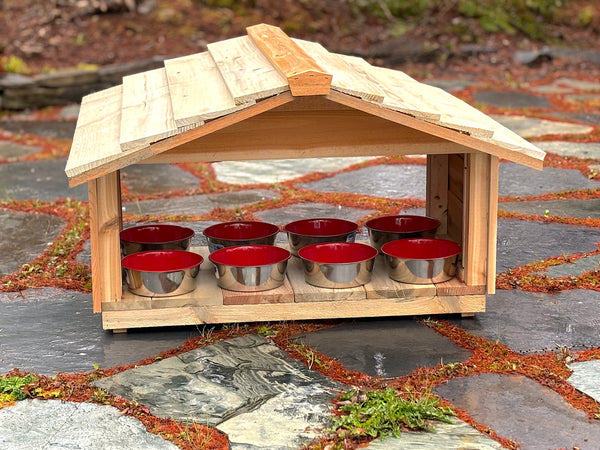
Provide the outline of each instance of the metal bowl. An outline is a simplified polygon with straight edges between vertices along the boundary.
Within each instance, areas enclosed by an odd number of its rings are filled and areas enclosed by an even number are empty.
[[[302,259],[306,282],[317,287],[330,288],[347,288],[360,286],[370,281],[375,259],[378,253],[376,249],[366,244],[346,242],[312,244],[300,249],[298,255]]]
[[[442,239],[424,238],[414,238],[393,241],[383,245],[382,250],[386,257],[390,278],[401,282],[415,284],[427,284],[444,282],[454,277],[456,273],[456,265],[458,257],[462,250],[460,245],[452,241]]]
[[[148,224],[125,229],[120,232],[120,237],[121,255],[126,256],[138,252],[154,250],[188,250],[192,239],[195,233],[192,229],[175,225],[161,224]]]
[[[353,222],[341,219],[327,218],[313,218],[300,220],[287,224],[284,228],[287,233],[291,252],[294,256],[298,256],[298,251],[302,248],[309,245],[317,243],[336,242],[354,242],[358,225]]]
[[[208,259],[215,265],[217,283],[221,288],[234,291],[249,292],[263,291],[273,289],[282,285],[285,279],[287,263],[291,255],[288,250],[278,247],[266,245],[248,245],[246,246],[235,246],[222,248],[210,254]]]
[[[205,229],[203,233],[206,237],[208,241],[208,246],[211,253],[222,248],[234,246],[251,245],[274,245],[275,240],[279,230],[277,226],[269,223],[256,221],[239,221],[235,222],[227,222],[213,225]]]
[[[161,297],[181,295],[193,291],[196,287],[196,278],[203,260],[202,256],[192,252],[179,250],[166,250],[160,251],[155,250],[143,252],[134,253],[123,258],[122,263],[125,273],[128,290],[137,295],[149,297]]]
[[[409,215],[394,215],[392,216],[384,216],[375,218],[367,221],[365,225],[367,229],[371,245],[378,249],[381,253],[381,247],[385,244],[394,240],[421,237],[434,237],[436,231],[440,224],[439,220],[427,216]]]

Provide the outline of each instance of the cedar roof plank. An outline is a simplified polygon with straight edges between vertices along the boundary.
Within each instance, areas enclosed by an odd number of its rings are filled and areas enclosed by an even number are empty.
[[[208,45],[208,50],[215,62],[236,104],[247,103],[281,93],[290,89],[286,79],[268,60],[248,36],[240,37],[214,43]]]
[[[123,77],[123,98],[120,135],[120,144],[123,151],[139,149],[146,147],[153,143],[170,136],[177,134],[178,130],[174,119],[166,72],[165,68],[161,68]]]

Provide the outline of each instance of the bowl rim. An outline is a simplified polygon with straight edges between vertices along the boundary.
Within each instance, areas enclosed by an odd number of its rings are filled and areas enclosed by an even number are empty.
[[[377,249],[367,244],[352,242],[331,242],[327,243],[319,243],[311,244],[302,248],[298,252],[298,256],[304,260],[320,264],[336,264],[340,265],[349,264],[353,264],[365,262],[375,258],[378,253]],[[318,258],[312,257],[306,254],[320,249],[321,248],[326,248],[329,247],[344,247],[348,249],[354,248],[362,251],[369,252],[370,256],[357,258],[347,261],[332,261],[326,258]]]
[[[391,241],[383,245],[381,249],[382,253],[392,258],[396,258],[404,260],[439,260],[453,257],[459,255],[462,251],[461,245],[451,240],[436,238],[411,238],[407,239],[402,239]],[[450,250],[442,255],[423,255],[418,253],[419,245],[428,245],[428,251],[432,244],[441,244]],[[422,246],[421,251],[425,250]]]
[[[317,217],[315,218],[301,219],[289,223],[284,226],[284,231],[292,234],[301,236],[320,237],[328,237],[339,236],[352,233],[358,230],[359,227],[357,223],[344,219],[325,217]],[[313,233],[312,234],[302,233],[289,229],[304,223],[316,222],[314,221],[326,221],[333,222],[346,225],[350,228],[352,228],[347,231],[342,231],[338,233],[321,234],[317,234]]]
[[[120,231],[119,236],[122,242],[142,244],[166,244],[181,241],[192,238],[195,234],[195,232],[192,228],[171,224],[162,224],[151,224],[139,225],[126,228]],[[183,237],[176,238],[168,240],[145,240],[128,238],[128,235],[144,229],[151,229],[149,228],[166,229],[173,230],[177,229],[182,231],[184,235]]]
[[[379,232],[396,233],[415,233],[428,231],[436,229],[440,226],[441,222],[437,219],[426,215],[406,214],[400,214],[396,215],[389,215],[379,216],[369,220],[364,224],[367,229]],[[397,218],[402,218],[417,219],[437,224],[434,226],[422,226],[417,228],[406,230],[390,229],[382,224],[378,224],[378,222],[385,222],[392,219],[396,219]]]
[[[212,225],[203,230],[203,235],[209,239],[225,240],[235,242],[240,241],[245,241],[253,239],[260,239],[272,237],[281,231],[278,226],[269,222],[255,221],[230,221],[228,222],[223,222]],[[258,224],[266,228],[270,228],[272,230],[267,234],[262,234],[253,236],[238,238],[225,237],[212,234],[215,230],[220,230],[220,229],[242,224],[247,225],[254,225]]]
[[[154,273],[167,272],[171,272],[189,269],[196,267],[202,264],[205,259],[200,255],[193,252],[182,250],[150,250],[141,252],[133,253],[122,258],[121,265],[126,269],[141,272],[150,272]],[[183,259],[183,264],[175,265],[171,263],[171,257]],[[157,264],[153,267],[143,266],[144,262]]]
[[[226,247],[213,251],[208,257],[213,264],[221,266],[238,267],[262,267],[271,266],[283,262],[288,261],[292,256],[290,251],[284,248],[276,246],[261,244],[254,244],[252,245],[243,245]],[[256,251],[270,252],[274,254],[273,261],[260,264],[232,264],[221,259],[225,256],[241,252],[251,252]]]

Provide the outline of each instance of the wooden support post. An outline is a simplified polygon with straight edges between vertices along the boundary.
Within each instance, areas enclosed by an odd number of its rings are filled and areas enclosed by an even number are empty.
[[[497,231],[498,209],[498,196],[499,174],[499,158],[495,156],[490,155],[490,177],[489,184],[490,188],[489,199],[489,209],[488,246],[487,279],[487,294],[494,294],[496,285],[496,268],[497,246]]]
[[[479,153],[466,154],[466,162],[464,212],[465,213],[464,230],[463,262],[464,272],[464,280],[467,285],[488,285],[488,277],[489,269],[494,262],[489,259],[494,255],[490,255],[490,223],[495,221],[497,217],[491,217],[490,202],[493,195],[491,187],[491,179],[493,178],[497,181],[497,177],[492,175],[492,158],[489,154]],[[495,246],[495,235],[493,241]]]
[[[88,186],[90,213],[90,226],[92,263],[93,309],[95,313],[101,312],[101,302],[115,302],[121,300],[122,290],[122,282],[120,264],[120,252],[119,235],[122,225],[121,194],[120,189],[120,173],[116,171],[89,181]]]
[[[426,215],[440,220],[440,226],[437,233],[446,236],[448,228],[448,155],[439,154],[427,155],[426,193]]]

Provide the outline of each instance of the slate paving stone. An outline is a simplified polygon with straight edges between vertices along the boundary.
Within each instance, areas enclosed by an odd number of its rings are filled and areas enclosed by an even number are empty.
[[[596,189],[600,188],[600,182],[588,179],[576,169],[561,169],[550,167],[546,167],[541,171],[510,162],[500,164],[499,175],[499,196],[529,196],[571,190],[592,189]]]
[[[60,113],[59,112],[60,117],[66,120],[76,120],[78,117],[80,110],[81,109],[79,104],[71,104],[65,106],[61,108]]]
[[[35,146],[25,145],[10,141],[6,140],[0,140],[0,158],[8,160],[16,160],[17,158],[37,153],[43,149],[41,147]]]
[[[572,199],[566,200],[536,201],[512,202],[505,202],[499,203],[499,209],[509,212],[544,216],[544,215],[553,216],[583,218],[600,218],[600,199],[592,199],[586,200]]]
[[[540,272],[550,277],[555,278],[571,276],[578,276],[586,272],[593,270],[600,270],[600,255],[594,255],[592,256],[582,258],[572,263],[553,266],[549,267],[545,272]]]
[[[517,267],[556,256],[595,251],[597,248],[596,244],[600,241],[600,230],[593,228],[551,223],[545,223],[512,219],[499,219],[498,224],[496,272],[503,272],[511,268]]]
[[[309,183],[301,183],[295,187],[322,192],[344,192],[360,194],[378,197],[397,198],[410,198],[425,199],[426,185],[426,165],[377,165],[339,174],[332,177]]]
[[[278,194],[273,191],[262,189],[247,190],[225,193],[196,195],[165,199],[147,200],[125,203],[123,203],[123,212],[127,214],[135,214],[196,215],[203,215],[218,207],[225,209],[229,209],[269,199],[277,198]]]
[[[301,335],[295,339],[330,357],[338,360],[348,369],[380,377],[401,377],[420,367],[431,367],[441,363],[460,362],[466,361],[471,356],[470,352],[457,346],[428,327],[407,318],[400,318],[392,320],[364,320]]]
[[[308,158],[300,160],[289,159],[279,160],[253,161],[229,161],[213,163],[213,167],[218,180],[226,183],[235,184],[278,183],[290,180],[310,173],[319,172],[329,172],[336,171],[373,158],[365,157],[348,157],[344,158]]]
[[[502,90],[483,90],[481,91],[475,91],[473,94],[474,100],[477,102],[505,108],[546,108],[551,107],[549,99],[545,97],[522,92],[514,92]]]
[[[549,141],[545,142],[536,142],[536,146],[545,151],[555,153],[564,156],[576,156],[582,158],[600,159],[600,143],[581,143],[561,141]]]
[[[19,134],[32,134],[43,137],[55,139],[72,139],[76,126],[76,122],[71,120],[50,120],[40,121],[34,120],[30,121],[26,120],[18,120],[12,121],[4,120],[0,120],[0,129]]]
[[[38,214],[0,209],[0,278],[14,272],[24,264],[30,262],[43,253],[59,234],[65,224],[63,220],[58,217],[44,214]]]
[[[470,80],[463,78],[451,78],[447,79],[432,79],[424,80],[424,83],[428,85],[438,87],[445,90],[450,92],[455,91],[459,91],[479,84],[478,80]]]
[[[64,171],[67,159],[61,158],[58,159],[44,160],[29,162],[16,162],[8,164],[0,164],[0,199],[11,200],[34,199],[45,201],[53,201],[59,198],[68,198],[86,201],[88,196],[86,183],[73,188],[69,188],[68,181]]]
[[[600,377],[600,360],[593,360],[589,361],[585,361],[572,363],[567,366],[573,371],[572,375],[567,380],[571,385],[580,391],[591,397],[598,402],[600,402],[600,386],[597,381]]]
[[[574,121],[596,125],[600,125],[600,114],[588,113],[565,113],[561,112],[559,113],[553,113],[551,115],[561,119],[566,119]]]
[[[484,450],[501,449],[502,445],[489,437],[478,431],[466,423],[456,418],[453,418],[454,423],[450,424],[439,422],[433,422],[434,432],[425,432],[403,431],[400,438],[395,438],[391,437],[384,440],[378,439],[371,442],[367,447],[371,450],[421,450],[425,448],[433,449],[456,450]]]
[[[585,413],[572,407],[557,393],[523,376],[491,374],[453,379],[433,389],[437,394],[448,399],[457,407],[466,410],[473,419],[480,423],[486,424],[500,436],[519,442],[522,449],[549,449],[564,448],[595,449],[600,441],[600,424],[589,422]]]
[[[177,190],[191,190],[199,188],[199,180],[193,175],[175,165],[169,164],[138,164],[129,166],[121,170],[121,182],[128,187],[129,191],[134,194],[149,194],[174,191]]]
[[[112,406],[87,403],[76,403],[51,400],[45,401],[29,399],[17,402],[14,406],[0,410],[0,447],[7,450],[56,449],[67,450],[85,449],[104,450],[131,449],[166,450],[179,448],[160,436],[149,433],[141,422],[132,417],[125,416],[116,408]]]
[[[600,98],[600,95],[596,94],[574,94],[570,95],[566,95],[565,98],[569,101],[570,101],[577,103],[597,102]]]
[[[524,138],[529,138],[538,137],[550,134],[585,134],[589,133],[593,130],[592,126],[540,119],[523,116],[495,115],[489,115],[495,120],[519,135]]]
[[[600,337],[598,330],[600,323],[597,312],[600,296],[600,292],[587,290],[569,290],[554,294],[532,293],[515,290],[498,290],[495,294],[487,297],[486,313],[476,314],[474,318],[462,318],[450,319],[451,323],[469,332],[495,342],[499,342],[522,354],[556,352],[561,348],[580,349],[600,346]]]
[[[293,221],[311,218],[337,218],[356,222],[362,218],[376,211],[368,210],[338,206],[321,203],[301,203],[274,209],[266,210],[254,213],[256,217],[263,221],[282,226]],[[358,233],[356,239],[367,239],[367,232],[363,226],[362,233]]]
[[[214,426],[228,434],[233,448],[297,448],[315,437],[319,428],[327,426],[330,420],[330,401],[337,395],[340,385],[307,368],[298,361],[289,357],[271,342],[259,335],[247,335],[216,343],[207,347],[195,350],[145,366],[138,367],[94,382],[95,386],[112,393],[143,404],[148,407],[153,414],[186,422],[193,422]]]
[[[20,293],[0,293],[0,375],[14,368],[50,375],[59,372],[71,373],[92,371],[96,363],[101,368],[108,368],[118,365],[134,364],[146,358],[156,356],[161,352],[181,345],[187,338],[198,336],[200,332],[197,328],[141,329],[133,329],[125,334],[114,334],[102,330],[102,320],[100,314],[93,314],[91,294],[52,288],[26,290]]]

